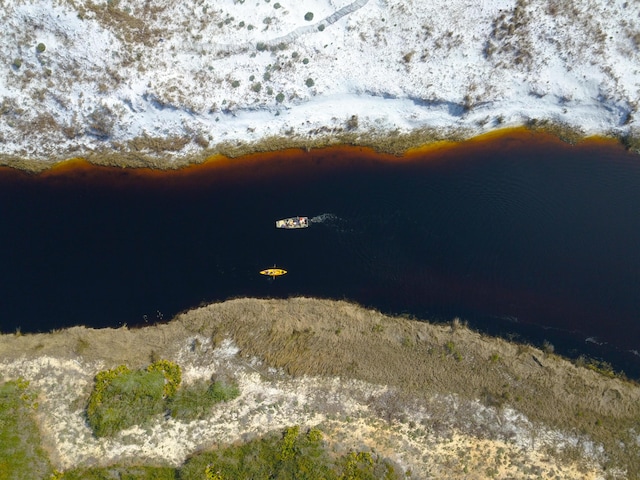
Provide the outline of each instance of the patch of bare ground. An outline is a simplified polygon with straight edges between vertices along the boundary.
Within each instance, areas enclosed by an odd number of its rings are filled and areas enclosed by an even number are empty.
[[[394,318],[342,301],[295,298],[284,300],[239,299],[202,307],[180,315],[169,323],[137,329],[120,328],[96,330],[80,327],[44,334],[0,335],[0,369],[5,379],[23,376],[41,391],[39,419],[53,462],[63,468],[121,461],[181,463],[194,450],[244,440],[290,424],[319,426],[335,449],[367,447],[390,457],[414,478],[612,478],[631,478],[640,472],[637,436],[640,413],[640,388],[632,382],[608,377],[538,349],[478,334],[457,320],[448,325],[436,325],[412,319]],[[215,407],[208,419],[187,423],[164,418],[145,430],[132,428],[113,439],[94,439],[81,415],[96,372],[124,363],[138,369],[161,357],[180,363],[186,383],[220,374],[238,378],[242,395],[231,403]]]

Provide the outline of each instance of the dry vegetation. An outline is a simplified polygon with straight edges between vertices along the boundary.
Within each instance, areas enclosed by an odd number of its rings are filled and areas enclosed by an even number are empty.
[[[341,143],[365,146],[396,155],[434,141],[457,140],[507,124],[511,126],[528,122],[574,142],[582,133],[570,114],[590,99],[547,78],[549,65],[559,64],[559,75],[583,77],[587,91],[597,85],[598,96],[592,100],[609,112],[620,110],[620,119],[602,121],[607,134],[621,139],[629,148],[638,149],[634,115],[637,109],[637,91],[628,88],[626,75],[633,75],[640,53],[640,36],[634,2],[573,1],[563,0],[518,0],[496,12],[484,2],[462,2],[443,19],[428,3],[411,1],[355,2],[322,20],[322,26],[337,30],[334,15],[351,15],[346,31],[336,36],[342,44],[340,54],[323,52],[311,40],[325,29],[301,33],[286,4],[237,2],[214,7],[200,0],[189,6],[179,2],[146,2],[63,0],[52,13],[12,13],[8,24],[10,41],[4,55],[8,96],[0,106],[0,117],[7,125],[0,138],[8,148],[0,157],[0,164],[36,171],[59,160],[80,155],[97,164],[174,168],[201,161],[214,153],[235,156],[250,152],[294,148],[313,148]],[[429,121],[399,128],[361,110],[342,114],[346,118],[310,122],[284,121],[282,113],[332,91],[331,80],[345,75],[353,80],[357,94],[411,100],[440,117],[442,106],[449,106],[450,126],[428,127]],[[503,90],[512,80],[530,88],[529,96],[540,100],[542,110],[554,104],[546,116],[537,107],[516,116],[498,104],[513,94]],[[368,61],[370,56],[386,58],[392,68],[398,61],[406,75],[389,87]],[[272,128],[254,124],[237,130],[229,129],[238,113],[273,113]],[[346,59],[360,71],[331,70]],[[467,27],[469,15],[478,15],[479,31]],[[140,124],[141,113],[156,119]]]
[[[235,344],[239,350],[223,370],[249,376],[259,374],[262,383],[249,387],[240,381],[241,397],[234,406],[239,412],[218,413],[230,430],[218,438],[252,438],[262,430],[254,430],[258,423],[270,424],[269,417],[320,426],[336,449],[367,446],[387,455],[413,471],[414,478],[538,478],[589,478],[595,471],[610,478],[632,478],[640,473],[639,449],[636,440],[640,410],[640,390],[636,384],[617,378],[611,378],[535,348],[481,335],[456,322],[449,325],[434,325],[406,318],[391,318],[349,303],[298,298],[286,300],[240,299],[207,306],[178,316],[171,323],[142,329],[93,330],[79,327],[50,334],[0,336],[0,361],[5,368],[22,357],[70,359],[84,365],[90,379],[96,369],[125,364],[137,369],[161,357],[179,362],[187,372],[206,371],[216,359],[216,352]],[[268,399],[275,388],[289,388],[294,398]],[[75,405],[82,405],[88,394],[86,386]],[[224,428],[215,422],[206,428]]]

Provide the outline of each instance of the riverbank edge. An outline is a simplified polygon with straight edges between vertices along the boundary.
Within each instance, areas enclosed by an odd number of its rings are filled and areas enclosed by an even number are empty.
[[[168,143],[149,138],[136,139],[125,145],[111,145],[88,152],[75,152],[49,160],[32,159],[10,154],[0,154],[0,167],[7,167],[31,173],[40,173],[74,161],[82,160],[96,166],[139,169],[143,168],[164,171],[178,170],[222,158],[231,159],[261,153],[269,153],[292,149],[306,150],[346,146],[372,149],[376,153],[400,157],[416,152],[445,147],[454,147],[465,142],[505,136],[515,133],[526,133],[547,135],[568,144],[577,144],[584,141],[597,140],[620,144],[627,150],[640,154],[640,132],[621,133],[612,131],[594,135],[588,135],[578,127],[546,120],[531,119],[526,125],[502,127],[479,133],[470,129],[460,128],[445,131],[433,128],[420,128],[407,133],[388,131],[350,132],[320,132],[313,136],[279,136],[267,137],[255,142],[222,142],[193,153],[181,154]]]

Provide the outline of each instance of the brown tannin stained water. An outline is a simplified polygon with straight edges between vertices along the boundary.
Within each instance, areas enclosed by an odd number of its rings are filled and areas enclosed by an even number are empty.
[[[237,159],[215,159],[203,165],[168,172],[98,167],[77,160],[35,176],[8,169],[0,170],[0,330],[45,331],[80,324],[96,327],[146,324],[169,319],[178,312],[205,303],[243,296],[281,298],[298,295],[351,300],[385,312],[446,321],[458,316],[479,330],[541,345],[545,339],[569,357],[584,353],[605,359],[635,378],[640,374],[640,157],[611,142],[587,141],[572,147],[546,135],[513,131],[456,145],[429,148],[401,158],[352,147],[259,154]],[[293,231],[275,229],[274,220],[295,215],[310,216],[311,228]],[[257,272],[276,264],[290,273],[272,282]]]

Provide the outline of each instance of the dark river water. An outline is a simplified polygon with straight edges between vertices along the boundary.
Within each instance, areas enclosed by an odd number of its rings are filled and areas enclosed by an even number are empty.
[[[636,379],[640,376],[640,158],[611,143],[591,141],[572,147],[545,136],[515,131],[488,139],[424,151],[401,159],[355,148],[281,152],[231,160],[222,159],[174,172],[93,167],[76,161],[35,176],[8,169],[0,170],[0,329],[4,332],[37,332],[81,324],[96,327],[144,324],[168,320],[176,313],[205,303],[243,296],[268,297],[308,296],[351,300],[383,311],[439,321],[460,317],[478,330],[540,345],[546,339],[561,353],[574,357],[582,353],[606,360]],[[275,229],[275,219],[302,214],[312,218],[309,229],[291,231]],[[257,272],[274,264],[290,273],[272,282]]]

